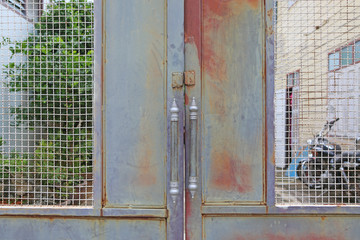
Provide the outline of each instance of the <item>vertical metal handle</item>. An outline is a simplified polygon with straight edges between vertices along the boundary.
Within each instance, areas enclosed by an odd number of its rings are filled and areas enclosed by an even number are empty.
[[[174,203],[175,203],[177,196],[179,193],[179,181],[178,154],[178,133],[179,113],[179,109],[174,98],[172,105],[170,109],[171,117],[171,143],[170,164],[170,194]]]
[[[198,179],[197,158],[197,128],[198,112],[198,108],[196,104],[195,97],[193,97],[191,103],[189,107],[190,113],[190,152],[189,173],[189,183],[188,187],[190,191],[192,199],[193,198],[194,198],[196,190],[197,190],[198,186]]]

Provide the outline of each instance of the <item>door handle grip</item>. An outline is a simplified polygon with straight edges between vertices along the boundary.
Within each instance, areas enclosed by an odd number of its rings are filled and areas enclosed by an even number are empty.
[[[171,129],[170,135],[171,133],[171,143],[170,164],[170,194],[173,201],[175,203],[177,196],[179,193],[179,177],[178,156],[178,141],[179,135],[178,135],[179,113],[179,109],[176,103],[176,99],[174,98],[172,105],[170,109],[170,115],[171,121],[170,125]]]
[[[195,97],[193,97],[191,103],[189,107],[190,115],[190,152],[189,173],[189,183],[188,188],[190,191],[192,199],[193,199],[198,188],[198,179],[197,158],[197,132],[198,110],[198,106],[197,108]]]

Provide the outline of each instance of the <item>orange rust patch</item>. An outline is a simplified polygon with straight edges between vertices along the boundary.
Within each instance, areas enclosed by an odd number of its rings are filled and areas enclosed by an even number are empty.
[[[307,235],[306,235],[302,237],[297,238],[297,239],[302,240],[344,240],[345,238],[339,235],[337,236],[331,236],[333,237],[327,236],[323,236],[318,234],[312,233]]]
[[[267,11],[267,15],[270,21],[271,20],[273,19],[273,8],[271,8],[271,9]]]
[[[195,44],[198,54],[198,61],[201,62],[201,8],[201,1],[199,0],[196,1],[192,0],[185,0],[185,20],[184,24],[185,36],[185,43]]]
[[[187,93],[186,92],[184,97],[185,103],[185,105],[188,105],[189,103],[189,98]]]
[[[224,151],[224,152],[212,154],[213,160],[211,171],[212,175],[212,184],[217,188],[227,191],[236,191],[240,193],[244,193],[252,191],[252,169],[250,164],[245,163],[238,159],[231,156],[228,152]]]
[[[276,164],[275,161],[275,151],[273,151],[272,158],[271,157],[271,162],[274,166]],[[276,147],[272,148],[275,149],[275,148]]]
[[[254,9],[258,9],[260,0],[207,0],[205,3],[206,7],[207,5],[211,11],[218,16],[223,17],[227,17],[233,15],[237,15],[247,7],[245,6],[249,6]]]
[[[152,168],[151,167],[150,159],[151,159],[153,154],[152,151],[153,150],[147,149],[145,150],[144,151],[144,156],[140,159],[137,176],[137,180],[136,180],[138,184],[144,186],[148,186],[155,185],[156,183],[156,177],[154,173],[153,174],[154,169]]]

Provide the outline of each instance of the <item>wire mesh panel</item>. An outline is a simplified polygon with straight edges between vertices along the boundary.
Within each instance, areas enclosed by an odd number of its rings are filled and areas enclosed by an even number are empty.
[[[276,0],[275,5],[275,12],[274,21],[276,26],[275,43],[275,121],[276,185],[276,205],[358,205],[360,201],[360,94],[360,0]]]
[[[0,192],[0,205],[62,205],[91,206],[93,202],[92,186],[93,178],[92,170],[93,130],[93,65],[94,33],[93,0],[0,0]]]

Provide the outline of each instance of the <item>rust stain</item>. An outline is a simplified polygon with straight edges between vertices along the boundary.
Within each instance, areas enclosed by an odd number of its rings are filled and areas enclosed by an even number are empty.
[[[161,138],[161,133],[151,123],[155,122],[156,118],[151,110],[155,102],[151,99],[162,94],[162,90],[158,86],[160,85],[153,83],[159,79],[164,79],[163,65],[161,64],[162,54],[159,48],[154,47],[149,52],[147,58],[147,76],[145,86],[146,89],[144,93],[143,102],[142,113],[139,130],[139,142],[137,143],[136,162],[134,165],[137,169],[134,184],[144,187],[156,186],[157,182],[157,177],[156,156],[155,151],[158,151],[159,144],[156,140]]]
[[[236,191],[240,193],[244,193],[252,191],[252,169],[250,164],[245,163],[240,160],[233,157],[228,152],[224,151],[219,153],[212,154],[213,158],[213,161],[211,169],[212,178],[211,179],[212,183],[216,188],[227,191]]]
[[[210,9],[213,13],[221,17],[226,17],[232,15],[236,15],[240,13],[245,7],[249,6],[254,9],[258,9],[260,1],[258,0],[210,0],[206,1],[206,4]]]
[[[195,44],[195,45],[198,50],[198,57],[200,63],[201,55],[201,50],[200,52],[201,46],[201,1],[187,0],[185,0],[185,20],[184,24],[185,36],[185,43]]]
[[[189,97],[187,93],[185,91],[185,96],[184,97],[185,101],[185,105],[188,105],[189,103]]]
[[[321,216],[321,220],[324,221],[326,220],[326,217],[325,216]]]
[[[275,164],[275,151],[273,151],[272,158],[271,157],[271,162],[275,167],[276,162]],[[275,149],[275,147],[272,148]]]
[[[266,35],[269,36],[273,35],[274,34],[274,30],[272,25],[267,27],[266,28]]]
[[[144,149],[143,155],[140,159],[137,176],[138,174],[137,181],[136,179],[137,184],[144,186],[151,186],[156,184],[156,177],[153,172],[154,170],[151,166],[151,162],[150,162],[152,158],[153,152],[151,149]]]
[[[273,19],[273,8],[271,8],[271,9],[267,11],[267,15],[270,21],[271,20]]]

